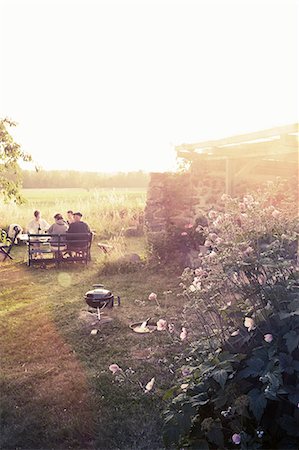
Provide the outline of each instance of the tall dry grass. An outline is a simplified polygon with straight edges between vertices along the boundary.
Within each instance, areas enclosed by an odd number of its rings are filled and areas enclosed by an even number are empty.
[[[142,219],[146,198],[146,190],[142,189],[138,190],[115,189],[111,190],[105,189],[96,189],[88,191],[81,189],[24,189],[23,194],[27,202],[18,206],[13,203],[5,204],[0,201],[0,228],[7,228],[10,223],[18,223],[25,229],[32,218],[34,210],[40,210],[43,218],[47,220],[50,224],[54,222],[53,217],[59,211],[66,219],[66,213],[70,208],[74,211],[80,211],[83,215],[83,220],[86,221],[99,237],[106,238],[119,234],[122,230],[135,225]]]

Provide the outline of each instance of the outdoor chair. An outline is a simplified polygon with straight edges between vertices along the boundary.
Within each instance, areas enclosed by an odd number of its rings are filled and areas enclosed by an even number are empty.
[[[13,259],[10,253],[16,239],[16,236],[20,233],[20,229],[17,225],[14,228],[14,234],[12,238],[8,238],[8,237],[7,233],[3,230],[1,230],[0,254],[1,258],[2,256],[2,261],[4,261],[8,258]]]

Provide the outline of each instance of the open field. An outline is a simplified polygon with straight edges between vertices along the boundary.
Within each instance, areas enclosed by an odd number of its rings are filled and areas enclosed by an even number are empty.
[[[83,189],[24,189],[23,194],[26,200],[25,204],[18,206],[14,204],[4,205],[0,205],[0,215],[1,219],[0,226],[5,228],[11,223],[19,223],[22,227],[26,227],[33,215],[33,211],[37,209],[41,211],[43,216],[49,223],[53,223],[53,217],[55,213],[59,212],[66,217],[66,210],[81,211],[83,215],[83,220],[87,221],[96,232],[104,237],[110,237],[112,234],[119,233],[122,229],[134,224],[144,209],[146,198],[146,189],[93,189],[89,190]]]

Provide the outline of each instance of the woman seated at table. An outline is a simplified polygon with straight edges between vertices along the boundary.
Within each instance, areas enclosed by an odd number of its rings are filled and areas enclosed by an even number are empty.
[[[47,233],[45,232],[49,229],[49,225],[46,220],[41,217],[41,212],[37,210],[35,211],[34,212],[34,219],[31,220],[28,225],[27,228],[29,234],[40,234]]]
[[[48,234],[56,235],[60,235],[60,238],[59,236],[55,236],[51,237],[50,241],[52,250],[54,251],[58,251],[58,240],[60,243],[59,248],[60,250],[65,249],[65,236],[64,236],[69,228],[67,224],[64,220],[62,215],[60,213],[56,213],[54,217],[55,221],[49,228],[48,230]]]

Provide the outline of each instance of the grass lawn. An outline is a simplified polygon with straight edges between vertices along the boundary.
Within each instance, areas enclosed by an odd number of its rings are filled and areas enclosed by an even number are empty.
[[[76,264],[64,266],[59,269],[51,267],[45,270],[38,268],[28,268],[24,262],[26,246],[14,247],[12,253],[14,260],[0,264],[1,336],[1,429],[0,448],[5,449],[76,449],[157,449],[162,447],[160,414],[164,389],[169,386],[174,376],[170,365],[183,344],[175,340],[166,332],[139,335],[130,330],[129,323],[151,317],[155,319],[164,318],[176,324],[179,330],[181,322],[182,299],[177,296],[180,270],[142,268],[135,272],[100,275],[103,258],[94,244],[92,251],[93,261],[86,267]],[[89,334],[92,327],[79,318],[88,308],[84,300],[84,294],[95,283],[102,283],[116,295],[121,296],[121,305],[106,313],[114,320],[102,325],[96,337]],[[125,381],[118,380],[108,369],[113,362],[125,369],[132,368]],[[144,238],[132,238],[127,241],[128,251],[144,252]],[[161,303],[161,308],[147,299],[151,291],[157,293]],[[146,395],[142,387],[155,376],[154,389]],[[163,292],[170,289],[174,292],[166,298]]]

